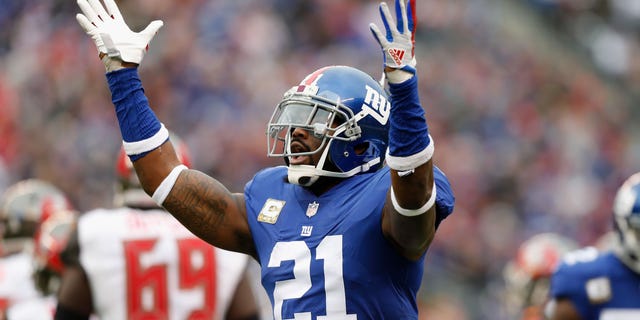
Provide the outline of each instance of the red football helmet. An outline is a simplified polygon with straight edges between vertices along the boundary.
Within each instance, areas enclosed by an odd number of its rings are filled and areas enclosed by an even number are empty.
[[[2,246],[3,252],[8,253],[24,250],[26,246],[33,244],[33,239],[40,224],[51,215],[60,210],[68,210],[72,209],[69,201],[62,191],[50,183],[36,179],[27,179],[14,184],[7,189],[0,200],[0,232],[2,236]]]
[[[34,254],[34,280],[37,288],[45,295],[53,293],[57,291],[60,277],[64,269],[64,265],[62,261],[61,255],[67,244],[77,221],[78,213],[73,210],[63,209],[51,213],[40,225],[34,238],[35,245]]]
[[[158,206],[143,189],[138,178],[132,163],[126,154],[123,148],[121,148],[116,163],[116,170],[117,180],[114,203],[118,207],[125,206],[139,208],[157,208]],[[191,167],[191,158],[188,147],[176,134],[170,132],[170,138],[179,159],[185,166]]]
[[[525,314],[533,312],[529,308],[538,309],[542,307],[547,297],[550,283],[550,277],[560,263],[564,255],[570,251],[578,249],[577,243],[569,238],[553,233],[542,233],[534,236],[522,243],[518,249],[514,259],[508,262],[504,270],[505,290],[508,311],[513,314],[519,314],[526,318]]]

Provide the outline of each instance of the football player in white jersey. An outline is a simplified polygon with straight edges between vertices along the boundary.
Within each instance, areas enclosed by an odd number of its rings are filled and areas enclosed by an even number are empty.
[[[7,310],[7,318],[11,320],[30,320],[34,319],[43,320],[53,319],[55,314],[56,302],[55,294],[59,287],[61,275],[64,267],[62,263],[60,254],[64,249],[77,220],[79,214],[75,211],[64,208],[51,213],[40,225],[34,237],[33,263],[34,267],[33,277],[36,287],[40,292],[41,296],[15,303],[10,306]]]
[[[164,210],[156,205],[141,188],[130,161],[122,151],[118,159],[117,168],[120,189],[116,193],[117,208],[113,209],[95,209],[82,214],[63,254],[64,269],[56,313],[56,319],[88,319],[92,314],[102,319],[226,319],[247,320],[259,318],[259,312],[248,277],[247,270],[249,256],[216,248],[196,237]],[[181,161],[188,165],[189,157],[186,145],[173,135]]]
[[[42,221],[46,220],[51,213],[60,210],[71,209],[71,205],[61,190],[49,183],[38,179],[26,179],[18,182],[11,186],[4,192],[0,201],[0,231],[2,238],[0,249],[2,256],[0,260],[0,318],[4,317],[7,308],[15,304],[41,297],[33,280],[34,266],[34,238]]]

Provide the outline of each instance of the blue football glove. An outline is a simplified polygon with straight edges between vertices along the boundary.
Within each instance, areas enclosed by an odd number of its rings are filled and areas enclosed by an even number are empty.
[[[379,9],[386,32],[385,36],[373,22],[369,26],[374,37],[381,47],[383,52],[383,61],[387,78],[390,83],[401,83],[415,75],[416,71],[416,60],[414,54],[414,36],[416,27],[415,10],[415,0],[409,0],[407,6],[404,0],[395,0],[396,21],[395,25],[387,4],[383,2],[379,5]]]

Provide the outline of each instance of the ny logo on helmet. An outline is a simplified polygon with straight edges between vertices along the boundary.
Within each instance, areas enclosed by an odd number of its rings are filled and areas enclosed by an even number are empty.
[[[366,96],[364,102],[362,106],[362,111],[366,114],[370,115],[379,122],[383,125],[385,125],[389,118],[391,105],[389,101],[382,95],[376,90],[367,85],[365,85],[367,91]]]

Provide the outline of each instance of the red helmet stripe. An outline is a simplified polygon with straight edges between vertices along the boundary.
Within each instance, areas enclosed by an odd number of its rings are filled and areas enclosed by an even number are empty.
[[[302,86],[307,86],[314,85],[316,81],[318,81],[320,77],[320,75],[327,69],[331,66],[327,66],[319,69],[312,73],[307,76],[300,84]]]

